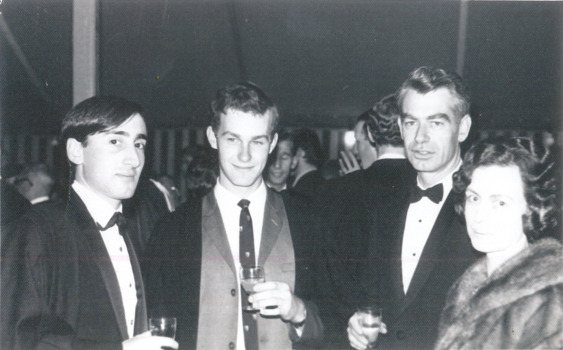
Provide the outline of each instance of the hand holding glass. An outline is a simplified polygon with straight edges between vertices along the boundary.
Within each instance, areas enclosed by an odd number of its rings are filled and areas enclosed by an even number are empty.
[[[253,289],[255,284],[261,283],[265,282],[265,274],[263,266],[249,266],[247,267],[241,266],[240,271],[240,276],[241,284],[244,290],[249,294],[253,294]],[[250,305],[248,305],[243,308],[246,311],[257,311]]]
[[[359,322],[362,328],[363,333],[369,341],[367,349],[375,349],[375,344],[379,334],[382,321],[382,310],[380,307],[372,305],[359,307],[358,310],[358,316]]]
[[[163,317],[161,318],[149,318],[149,329],[153,336],[161,336],[168,337],[174,339],[176,331],[176,317]]]

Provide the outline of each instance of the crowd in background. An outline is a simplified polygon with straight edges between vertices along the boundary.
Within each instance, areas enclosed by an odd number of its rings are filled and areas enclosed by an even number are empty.
[[[177,343],[163,343],[156,338],[153,345],[187,348],[274,348],[366,349],[373,345],[383,349],[562,348],[563,273],[561,241],[561,172],[558,145],[525,138],[486,139],[460,149],[471,128],[469,93],[458,75],[426,66],[413,71],[396,93],[386,96],[357,118],[353,130],[356,142],[350,151],[342,151],[339,159],[325,160],[318,134],[309,129],[278,129],[279,116],[274,103],[253,84],[235,84],[219,91],[212,105],[214,116],[207,133],[209,144],[185,149],[181,174],[189,192],[181,194],[174,178],[166,174],[141,174],[144,157],[137,156],[140,169],[131,195],[120,195],[115,208],[126,216],[130,265],[135,286],[133,311],[121,307],[131,329],[108,335],[97,310],[75,311],[89,302],[81,299],[70,307],[59,299],[89,296],[83,281],[68,281],[90,269],[80,258],[75,269],[52,267],[46,257],[74,260],[66,250],[82,256],[78,240],[73,247],[50,247],[55,242],[64,242],[55,231],[52,241],[30,241],[14,235],[38,234],[41,227],[67,227],[72,218],[65,206],[76,205],[87,196],[79,183],[92,184],[98,170],[87,167],[87,138],[120,128],[132,133],[132,120],[143,124],[130,152],[141,152],[147,137],[142,115],[133,108],[120,119],[83,135],[78,151],[67,145],[71,169],[71,189],[59,189],[47,164],[2,164],[2,348],[23,348],[54,344],[77,348],[128,346],[148,328],[137,318],[173,314],[178,318]],[[229,287],[240,281],[229,269],[246,265],[245,257],[268,268],[267,279],[252,295],[233,300],[240,289]],[[370,339],[357,308],[367,302],[384,308],[376,339]],[[271,233],[264,228],[280,231],[280,241],[268,248],[276,254],[273,260],[262,256]],[[66,131],[81,123],[80,104],[65,118]],[[251,247],[243,252],[243,215],[250,219]],[[30,263],[28,253],[43,243],[59,255],[37,255]],[[241,312],[239,300],[256,306],[259,316]],[[33,301],[21,299],[18,288],[33,289]],[[258,210],[251,203],[265,203],[266,209]],[[31,270],[30,275],[20,276],[22,268]],[[93,98],[93,106],[107,102]],[[107,230],[97,223],[99,232]]]

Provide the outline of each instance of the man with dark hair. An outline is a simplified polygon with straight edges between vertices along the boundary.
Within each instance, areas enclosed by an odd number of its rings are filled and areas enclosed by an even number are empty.
[[[312,129],[299,129],[294,132],[293,138],[294,146],[294,154],[292,162],[293,182],[291,187],[294,192],[301,194],[311,200],[315,199],[318,189],[325,181],[319,169],[323,163],[324,158],[319,138],[317,134]]]
[[[384,349],[432,349],[436,340],[438,324],[448,289],[477,256],[470,243],[465,226],[461,224],[455,214],[452,187],[452,176],[461,166],[460,145],[468,136],[471,125],[469,94],[461,79],[457,74],[430,67],[422,67],[413,71],[397,92],[398,103],[401,111],[399,125],[408,160],[417,172],[416,179],[407,185],[376,193],[369,209],[372,215],[368,254],[364,255],[368,261],[362,281],[362,289],[358,296],[371,299],[380,303],[383,308],[383,323],[380,332],[377,347]],[[365,349],[368,342],[358,322],[358,315],[354,314],[348,322],[348,339],[354,348]]]
[[[202,198],[190,200],[179,207],[157,226],[146,255],[149,308],[154,316],[172,316],[178,319],[176,338],[184,349],[292,349],[292,341],[304,341],[322,336],[322,326],[315,305],[302,299],[292,292],[300,290],[302,281],[296,277],[297,258],[284,205],[281,195],[267,188],[262,178],[268,155],[275,147],[277,140],[278,111],[272,101],[260,88],[248,83],[230,85],[218,91],[212,104],[213,120],[207,131],[208,142],[218,152],[219,176],[213,190]],[[259,265],[264,267],[266,282],[255,284],[250,296],[241,288],[239,272],[241,266]],[[242,310],[249,304],[256,309],[256,313]]]
[[[352,148],[352,152],[348,151],[341,151],[341,157],[338,159],[340,167],[340,171],[342,175],[348,174],[357,170],[369,168],[378,157],[377,150],[375,146],[368,136],[367,123],[370,119],[370,113],[373,111],[370,109],[361,114],[357,119],[353,130],[354,134],[355,142]]]
[[[288,186],[287,182],[291,171],[291,166],[293,158],[293,137],[292,133],[283,130],[278,133],[278,141],[276,147],[270,155],[266,167],[265,176],[265,180],[268,186],[279,192],[287,190]]]
[[[116,97],[92,97],[76,105],[64,118],[61,133],[72,169],[72,182],[64,221],[59,225],[50,225],[47,219],[32,211],[21,219],[3,243],[2,250],[2,348],[9,349],[56,348],[75,349],[159,349],[163,346],[177,348],[178,344],[171,338],[151,336],[148,330],[144,288],[138,260],[121,213],[122,201],[133,196],[145,159],[144,151],[147,134],[145,122],[139,105]]]
[[[326,269],[320,269],[317,275],[319,290],[326,293],[323,299],[327,302],[320,306],[324,315],[327,326],[335,330],[326,334],[334,336],[332,340],[327,335],[327,341],[332,346],[338,344],[343,347],[348,346],[344,333],[346,322],[350,316],[350,311],[355,309],[355,289],[349,285],[359,285],[362,273],[365,269],[365,259],[359,257],[366,257],[370,225],[370,209],[376,193],[382,196],[397,187],[403,187],[416,177],[415,171],[406,159],[398,124],[400,114],[394,95],[388,95],[378,102],[370,109],[366,121],[366,136],[380,156],[370,167],[327,182],[322,188],[314,207],[319,214],[317,239],[322,249],[322,261],[326,261]]]

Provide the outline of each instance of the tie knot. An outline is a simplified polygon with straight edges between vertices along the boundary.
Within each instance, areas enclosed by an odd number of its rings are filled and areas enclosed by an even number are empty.
[[[102,227],[98,222],[97,225],[99,230],[104,231],[112,227],[117,224],[118,228],[124,228],[126,225],[126,219],[124,215],[120,212],[115,212],[108,222],[106,226]]]
[[[244,209],[244,208],[248,208],[248,207],[250,203],[250,201],[246,199],[243,199],[238,202],[238,206]]]
[[[411,203],[417,202],[423,197],[427,197],[433,202],[437,204],[442,200],[443,194],[443,186],[441,183],[425,190],[420,189],[418,186],[414,187],[410,199]]]

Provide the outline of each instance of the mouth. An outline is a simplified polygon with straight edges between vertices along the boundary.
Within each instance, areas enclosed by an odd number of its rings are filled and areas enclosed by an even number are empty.
[[[418,150],[414,149],[416,150],[412,150],[412,154],[417,158],[422,159],[426,159],[431,158],[434,154],[433,152],[426,150]]]
[[[253,166],[243,166],[233,165],[234,168],[240,171],[249,171],[253,169],[255,167]]]

